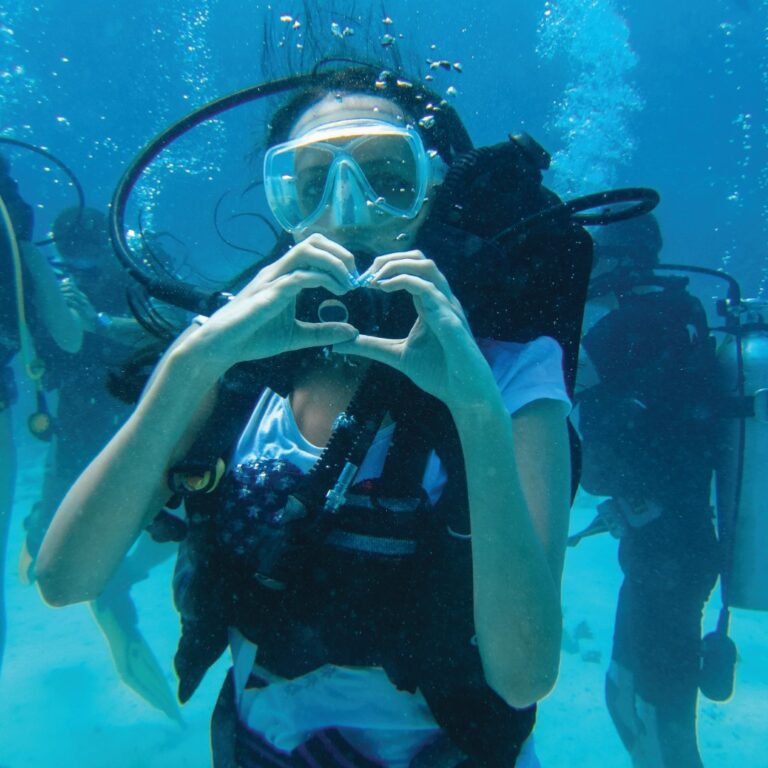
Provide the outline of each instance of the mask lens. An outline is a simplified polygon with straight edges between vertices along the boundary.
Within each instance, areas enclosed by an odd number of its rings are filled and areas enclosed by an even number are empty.
[[[295,180],[297,199],[301,213],[305,216],[312,214],[321,205],[331,167],[335,158],[335,154],[330,148],[316,145],[309,145],[297,148],[295,155]]]
[[[281,225],[289,231],[310,224],[332,205],[334,191],[345,190],[346,184],[337,184],[346,172],[356,178],[356,188],[367,202],[383,214],[413,218],[423,203],[428,181],[429,169],[423,146],[418,136],[412,131],[374,121],[350,121],[333,124],[268,150],[265,159],[264,182],[269,205]]]
[[[356,142],[350,152],[379,200],[396,209],[407,211],[414,205],[418,191],[416,183],[417,171],[416,162],[412,148],[405,137],[397,135],[372,137]]]

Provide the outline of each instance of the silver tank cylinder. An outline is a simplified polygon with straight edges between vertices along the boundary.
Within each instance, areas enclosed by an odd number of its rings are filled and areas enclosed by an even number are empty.
[[[754,414],[744,418],[743,470],[739,473],[739,450],[741,421],[739,417],[724,418],[721,422],[716,474],[716,489],[719,524],[725,557],[723,580],[727,602],[732,607],[768,611],[768,329],[747,329],[742,336],[743,363],[745,380],[744,395],[754,401]],[[718,350],[718,363],[720,380],[725,396],[738,397],[737,338],[727,334]],[[743,303],[747,310],[741,317],[742,325],[768,323],[768,301],[748,300]]]

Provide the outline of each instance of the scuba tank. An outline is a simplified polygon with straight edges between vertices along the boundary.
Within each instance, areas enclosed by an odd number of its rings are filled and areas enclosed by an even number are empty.
[[[765,554],[768,537],[768,495],[764,477],[765,465],[768,460],[768,300],[743,300],[738,306],[728,305],[724,311],[738,323],[738,332],[726,335],[718,350],[718,370],[723,392],[736,407],[727,409],[722,420],[716,471],[717,504],[721,539],[725,545],[722,578],[724,592],[728,606],[753,610],[768,611],[768,559]]]

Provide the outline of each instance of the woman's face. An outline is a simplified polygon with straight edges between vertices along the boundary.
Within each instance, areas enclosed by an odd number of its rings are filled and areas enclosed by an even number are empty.
[[[374,189],[387,188],[381,194],[398,207],[407,208],[418,169],[407,143],[386,135],[386,123],[401,131],[414,122],[395,103],[383,98],[362,94],[329,95],[304,112],[292,128],[290,139],[300,139],[341,121],[376,121],[383,125],[384,134],[371,139],[361,137],[327,140],[323,145],[339,149],[353,157],[352,162],[339,161],[329,175],[328,159],[320,160],[320,152],[304,151],[296,157],[298,195],[307,200],[310,208],[327,188],[331,200],[322,213],[305,228],[293,234],[297,242],[314,233],[321,233],[354,252],[377,255],[410,249],[419,227],[425,218],[429,207],[429,194],[439,181],[440,159],[430,157],[426,163],[427,173],[426,199],[412,216],[381,214],[376,205],[363,191],[367,180]],[[332,180],[326,188],[328,177]]]

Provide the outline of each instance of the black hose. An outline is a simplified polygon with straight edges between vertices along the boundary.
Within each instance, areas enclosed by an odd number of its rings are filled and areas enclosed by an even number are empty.
[[[728,299],[734,303],[741,303],[741,289],[737,280],[727,273],[717,270],[698,266],[679,264],[659,264],[654,267],[654,270],[675,271],[679,271],[705,275],[722,280],[729,285]]]
[[[75,189],[78,200],[77,206],[79,219],[85,207],[85,197],[83,189],[78,179],[72,170],[62,161],[50,152],[38,146],[19,140],[7,137],[0,137],[0,142],[28,150],[36,153],[46,158],[59,167],[67,176]],[[43,246],[51,244],[56,240],[53,236],[45,239],[33,242],[37,246]]]
[[[128,166],[117,185],[111,201],[109,221],[110,236],[117,255],[132,277],[144,286],[151,295],[161,300],[190,311],[205,314],[210,314],[225,303],[226,297],[220,292],[210,293],[191,284],[174,279],[164,279],[148,274],[139,255],[129,247],[125,230],[125,212],[128,200],[136,183],[146,168],[165,148],[182,135],[209,119],[237,107],[260,98],[279,94],[307,85],[321,83],[333,76],[333,72],[326,74],[310,74],[294,76],[246,88],[211,102],[182,118],[153,139]]]
[[[657,206],[660,200],[659,194],[651,188],[633,187],[599,192],[569,200],[538,212],[497,233],[492,239],[497,242],[509,237],[522,234],[536,225],[551,221],[569,221],[582,226],[602,226],[639,216],[650,212]],[[599,213],[582,213],[600,207],[604,208]],[[610,207],[618,204],[630,204],[615,210]]]

